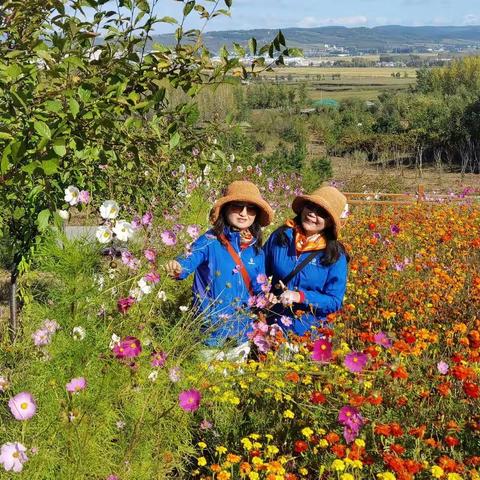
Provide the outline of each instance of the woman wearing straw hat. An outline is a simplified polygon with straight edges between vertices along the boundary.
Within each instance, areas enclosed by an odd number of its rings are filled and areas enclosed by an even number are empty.
[[[249,298],[261,292],[261,286],[257,281],[258,275],[265,273],[261,228],[271,223],[274,211],[262,197],[258,189],[253,183],[246,181],[234,181],[227,188],[224,196],[216,201],[210,213],[210,217],[213,227],[195,241],[189,254],[170,261],[165,266],[168,274],[179,281],[194,273],[193,289],[194,303],[205,322],[205,329],[208,336],[206,344],[213,347],[222,346],[228,338],[240,343],[247,341],[246,334],[251,322],[245,311]]]
[[[296,335],[301,335],[325,324],[327,315],[341,309],[346,286],[348,256],[342,244],[338,239],[342,215],[346,208],[346,197],[336,188],[328,186],[319,188],[309,195],[298,195],[291,205],[296,216],[272,233],[264,248],[266,259],[266,274],[272,277],[273,290],[269,297],[274,304],[271,308],[272,316],[285,331],[293,331]]]

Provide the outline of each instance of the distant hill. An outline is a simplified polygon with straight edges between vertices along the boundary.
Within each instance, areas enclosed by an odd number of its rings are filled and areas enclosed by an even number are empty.
[[[338,26],[334,26],[311,28],[288,28],[282,29],[289,46],[302,48],[307,50],[323,48],[325,44],[332,45],[350,50],[377,50],[381,52],[412,49],[417,50],[442,46],[452,49],[462,49],[472,45],[480,48],[480,26],[424,26],[414,27],[395,25],[374,27],[360,27],[350,28]],[[215,31],[204,33],[204,40],[209,49],[214,52],[218,51],[222,45],[230,46],[234,41],[245,46],[249,38],[255,37],[260,45],[272,40],[278,30],[266,29]],[[164,44],[174,44],[173,35],[159,35],[155,37],[155,41]]]

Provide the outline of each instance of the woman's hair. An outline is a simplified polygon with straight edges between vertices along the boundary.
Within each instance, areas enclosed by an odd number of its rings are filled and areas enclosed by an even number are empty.
[[[230,226],[226,217],[226,212],[228,208],[229,202],[228,204],[223,205],[217,219],[213,225],[213,232],[218,239],[221,234],[223,234],[226,226]],[[249,228],[249,229],[255,240],[254,248],[257,254],[260,251],[263,245],[263,237],[262,230],[260,224],[258,220],[258,212],[253,223]]]
[[[326,244],[325,253],[322,259],[322,263],[325,267],[331,265],[337,261],[343,253],[346,257],[347,263],[351,259],[347,252],[343,243],[336,239],[335,238],[333,226],[333,221],[331,221],[332,226],[325,228],[322,232],[326,240]],[[276,230],[276,240],[279,245],[284,246],[288,246],[288,238],[286,234],[286,229],[292,228],[284,224]],[[301,219],[299,214],[294,219],[295,225],[301,225]]]

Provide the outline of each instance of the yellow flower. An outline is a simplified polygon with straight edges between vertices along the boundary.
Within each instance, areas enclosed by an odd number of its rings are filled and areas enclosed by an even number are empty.
[[[265,438],[268,440],[272,440],[273,439],[273,435],[269,434],[265,434]]]
[[[252,443],[249,438],[244,437],[246,438],[241,439],[241,443],[242,443],[245,449],[249,451],[253,449],[253,447]]]
[[[197,444],[199,448],[200,447],[202,449],[206,448],[207,446],[207,444],[206,443],[201,441],[202,442],[198,442]]]
[[[249,480],[259,480],[259,474],[256,472],[253,471],[248,474],[248,476]]]
[[[308,470],[305,468],[301,468],[300,467],[299,472],[302,476],[304,476],[308,475]]]
[[[217,445],[216,450],[219,454],[223,454],[227,452],[227,448],[223,446],[218,446]]]
[[[204,456],[197,458],[197,462],[199,466],[204,466],[208,463],[207,462]]]
[[[260,457],[253,457],[253,460],[252,458],[251,463],[257,466],[258,465],[263,465],[264,462],[263,461]]]
[[[313,434],[314,432],[311,428],[307,427],[306,427],[302,429],[301,432],[306,438],[310,438]]]
[[[462,480],[462,478],[459,474],[455,473],[448,473],[447,476],[447,480]]]
[[[340,476],[340,480],[355,480],[353,475],[349,473],[344,473]]]
[[[253,433],[249,435],[250,438],[254,440],[256,440],[260,439],[261,436],[260,435],[256,433]]]
[[[321,448],[327,448],[329,445],[328,441],[324,439],[320,439],[318,443],[318,446]]]
[[[268,444],[267,449],[268,454],[273,455],[274,455],[279,452],[279,450],[277,446],[273,445],[269,445]]]
[[[338,471],[342,471],[345,470],[345,464],[342,460],[338,459],[336,459],[332,462],[331,467],[332,469],[338,472]]]
[[[434,478],[441,478],[444,474],[444,470],[439,466],[435,465],[431,467],[431,473]]]
[[[303,377],[302,383],[306,385],[310,385],[312,382],[312,377],[309,375],[305,375],[304,379]]]
[[[362,469],[363,467],[363,463],[359,460],[354,460],[352,463],[352,467],[355,469]]]
[[[389,472],[384,472],[377,474],[377,478],[380,480],[396,480],[396,476],[393,473]]]
[[[284,418],[288,418],[292,419],[296,416],[295,415],[291,410],[288,409],[283,412],[283,416]]]
[[[356,446],[361,447],[365,447],[366,444],[364,440],[360,438],[357,438],[354,443],[355,443]]]
[[[254,441],[253,446],[255,449],[259,449],[262,448],[262,444],[259,442],[255,442]]]

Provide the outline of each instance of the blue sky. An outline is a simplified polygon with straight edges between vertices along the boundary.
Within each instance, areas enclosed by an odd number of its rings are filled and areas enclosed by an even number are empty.
[[[259,28],[311,27],[331,25],[341,25],[350,27],[386,25],[396,24],[413,26],[418,25],[480,25],[480,0],[287,0],[233,0],[231,17],[218,17],[207,24],[206,30],[229,30]],[[160,0],[158,14],[178,17],[182,3],[171,0]],[[191,20],[189,26],[197,28],[203,23]],[[206,2],[207,7],[214,4]]]

